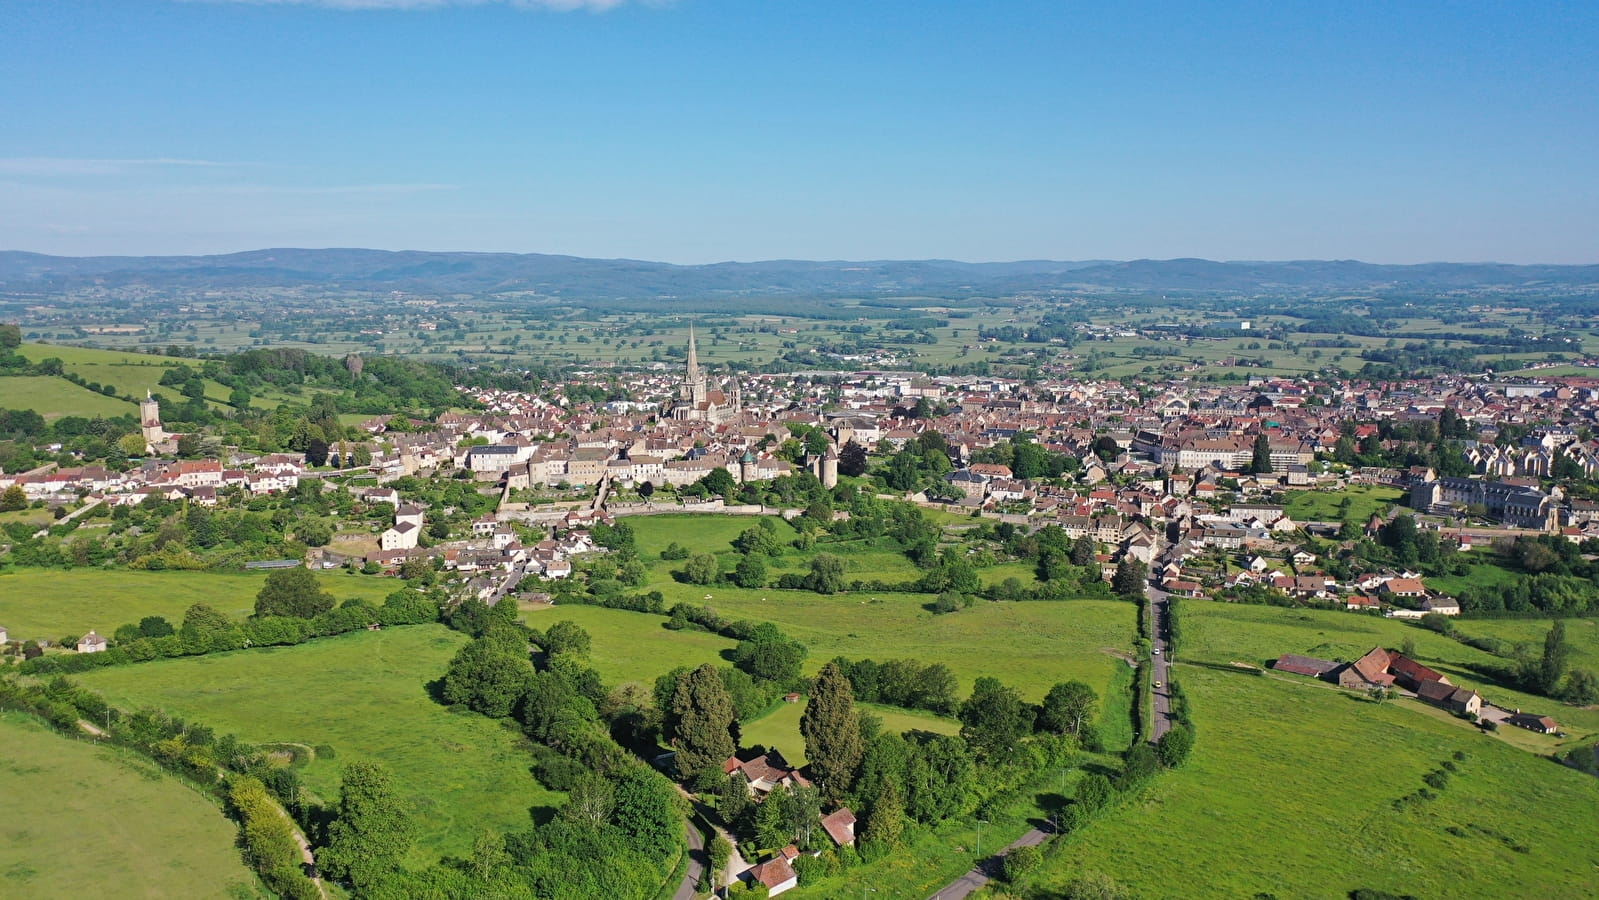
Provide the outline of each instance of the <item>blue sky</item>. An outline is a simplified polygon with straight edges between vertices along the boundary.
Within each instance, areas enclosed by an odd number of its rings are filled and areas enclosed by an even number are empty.
[[[271,246],[502,250],[700,262],[773,258],[1357,258],[1375,261],[1599,262],[1599,3],[1138,3],[771,0],[523,0],[274,0],[3,0],[0,24],[0,248],[68,254],[221,252]]]

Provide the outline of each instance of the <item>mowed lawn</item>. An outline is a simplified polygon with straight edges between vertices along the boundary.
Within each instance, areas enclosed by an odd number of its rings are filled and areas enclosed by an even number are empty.
[[[1479,690],[1487,700],[1505,708],[1517,708],[1553,716],[1568,734],[1564,739],[1514,729],[1502,731],[1502,736],[1522,747],[1546,754],[1599,733],[1599,709],[1574,707],[1496,682],[1479,667],[1504,668],[1509,662],[1411,623],[1354,613],[1185,600],[1183,625],[1185,637],[1180,658],[1224,664],[1237,661],[1262,666],[1286,652],[1337,661],[1351,661],[1377,645],[1399,650],[1407,639],[1414,642],[1417,659],[1458,684]],[[1537,654],[1551,622],[1543,620],[1509,622],[1464,620],[1457,626],[1467,634],[1489,634],[1510,638],[1513,633],[1534,641]],[[1594,627],[1586,620],[1570,620],[1566,626],[1574,648],[1573,665],[1583,666],[1595,651]]]
[[[43,639],[55,640],[67,635],[82,635],[92,629],[108,637],[121,625],[137,622],[145,616],[163,616],[175,627],[180,625],[185,610],[194,603],[205,603],[237,619],[253,613],[256,596],[267,576],[263,573],[157,572],[86,569],[15,569],[0,574],[0,625],[5,625],[12,640]],[[345,574],[318,573],[319,580],[338,601],[361,596],[377,603],[402,585],[397,580]]]
[[[0,896],[37,899],[100,896],[139,898],[193,897],[198,898],[256,897],[255,880],[234,845],[236,828],[215,805],[153,765],[129,754],[60,736],[19,713],[0,713],[0,795],[8,798],[10,808],[0,829]]]
[[[797,703],[783,703],[765,716],[741,725],[741,745],[748,748],[757,745],[779,749],[786,760],[792,764],[799,765],[806,762],[805,745],[800,730],[800,721],[806,704],[804,700]],[[881,719],[883,732],[901,733],[916,730],[945,734],[958,734],[961,728],[960,722],[950,718],[873,704],[857,704],[857,709]]]
[[[97,393],[57,377],[47,376],[0,376],[0,408],[35,410],[47,420],[53,421],[64,416],[113,417],[121,415],[137,416],[138,406],[116,398]]]
[[[1128,885],[1141,897],[1234,898],[1266,894],[1286,898],[1345,898],[1353,889],[1368,888],[1426,898],[1493,897],[1589,898],[1599,893],[1599,781],[1447,722],[1416,714],[1395,703],[1381,706],[1320,686],[1186,666],[1178,671],[1193,704],[1199,742],[1186,766],[1157,778],[1135,802],[1079,831],[1046,865],[1045,888],[1058,889],[1085,870],[1103,872]],[[1424,787],[1422,778],[1459,750],[1467,755],[1437,799],[1399,810],[1393,802]]]
[[[291,647],[250,650],[102,669],[77,676],[84,686],[101,692],[114,704],[128,708],[154,706],[255,743],[287,742],[331,746],[337,756],[313,761],[300,772],[307,787],[325,801],[336,802],[342,766],[353,761],[377,761],[389,768],[420,829],[413,864],[427,864],[445,855],[467,855],[478,832],[488,827],[503,832],[528,826],[530,807],[554,807],[561,797],[542,788],[530,774],[531,755],[514,728],[469,712],[454,712],[430,699],[425,685],[443,675],[453,654],[468,638],[437,624],[349,634]]]

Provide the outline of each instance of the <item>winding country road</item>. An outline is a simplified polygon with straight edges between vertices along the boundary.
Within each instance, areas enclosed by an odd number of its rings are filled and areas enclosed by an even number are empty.
[[[976,866],[958,879],[929,896],[927,900],[962,900],[983,887],[993,878],[1001,874],[1004,856],[1014,849],[1025,846],[1038,846],[1050,837],[1049,833],[1037,829],[1031,829],[999,853],[979,861]]]
[[[673,900],[692,900],[698,893],[697,888],[704,870],[706,857],[703,837],[699,829],[689,820],[685,819],[685,826],[688,845],[689,863],[683,881],[673,896]]]

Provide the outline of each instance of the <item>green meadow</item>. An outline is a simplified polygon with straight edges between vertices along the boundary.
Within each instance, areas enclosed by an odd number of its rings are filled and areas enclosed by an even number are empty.
[[[0,896],[38,900],[108,896],[135,898],[248,898],[269,896],[256,890],[256,879],[235,847],[236,829],[217,806],[151,763],[132,754],[60,736],[31,718],[15,712],[0,714],[0,795],[8,798],[10,808],[0,839]]]
[[[111,417],[122,415],[137,416],[137,406],[117,398],[97,393],[58,377],[46,376],[0,376],[0,408],[37,410],[46,420],[54,420],[64,416]]]
[[[319,755],[299,772],[307,788],[327,803],[336,801],[342,766],[353,761],[376,761],[388,767],[418,826],[418,840],[410,861],[421,866],[447,855],[467,855],[475,836],[486,827],[503,832],[528,825],[530,809],[556,807],[561,796],[543,789],[530,773],[531,756],[515,726],[442,706],[429,697],[427,685],[443,675],[453,654],[469,639],[438,624],[358,632],[290,647],[258,649],[94,670],[76,678],[121,708],[157,707],[256,744],[291,743],[332,748],[334,756]]]
[[[1346,898],[1351,890],[1367,888],[1423,898],[1536,896],[1557,900],[1593,897],[1599,888],[1599,780],[1556,765],[1445,719],[1419,714],[1400,703],[1378,704],[1316,684],[1183,665],[1178,674],[1193,704],[1198,741],[1188,764],[1159,777],[1129,804],[1076,833],[1052,852],[1036,885],[1049,897],[1087,870],[1108,874],[1144,898]],[[1432,800],[1394,803],[1426,786],[1422,779],[1447,761],[1457,768]]]
[[[12,640],[41,639],[55,640],[67,635],[81,635],[92,629],[109,637],[119,625],[136,623],[145,616],[164,616],[175,627],[180,625],[185,610],[194,603],[205,603],[237,619],[253,613],[256,595],[267,576],[263,573],[157,572],[116,569],[14,569],[0,573],[0,625],[5,625]],[[319,579],[338,601],[359,596],[377,603],[400,586],[395,580],[342,574],[318,573]]]
[[[1350,521],[1363,524],[1374,514],[1381,514],[1394,504],[1404,502],[1405,491],[1379,485],[1350,486],[1339,491],[1319,491],[1313,490],[1289,492],[1284,512],[1296,522],[1317,521]],[[1350,502],[1346,513],[1341,506],[1346,499]]]
[[[806,763],[805,746],[800,730],[800,721],[806,704],[803,698],[799,703],[781,703],[766,715],[740,726],[741,745],[748,747],[757,745],[778,749],[789,763],[799,765]],[[956,720],[931,714],[872,704],[857,704],[857,709],[881,720],[883,732],[901,733],[917,730],[945,734],[958,734],[962,725]]]
[[[1355,613],[1185,600],[1183,659],[1225,664],[1240,662],[1262,667],[1286,652],[1338,661],[1354,660],[1375,646],[1400,649],[1407,639],[1414,643],[1417,659],[1457,684],[1478,689],[1488,701],[1507,708],[1517,708],[1553,716],[1569,735],[1565,738],[1533,734],[1515,729],[1500,729],[1500,737],[1544,755],[1599,733],[1599,709],[1575,707],[1499,684],[1477,667],[1504,667],[1508,662],[1409,622]],[[1539,650],[1550,621],[1464,620],[1456,624],[1465,633],[1534,640]],[[1596,654],[1595,628],[1584,620],[1571,620],[1566,626],[1574,647],[1573,665],[1582,666]],[[1472,727],[1457,719],[1450,724],[1469,731]]]

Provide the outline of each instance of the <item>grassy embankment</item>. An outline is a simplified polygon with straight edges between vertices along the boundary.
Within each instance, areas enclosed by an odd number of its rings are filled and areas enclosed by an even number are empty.
[[[5,748],[0,767],[0,795],[11,799],[13,808],[0,843],[0,895],[18,898],[80,898],[87,894],[137,898],[250,898],[262,896],[234,844],[236,828],[213,803],[156,766],[131,754],[58,735],[20,713],[0,713],[0,745]]]
[[[410,862],[421,866],[447,855],[467,855],[478,832],[490,828],[503,832],[527,826],[530,809],[558,806],[560,795],[544,790],[529,773],[531,760],[522,737],[511,727],[471,713],[455,713],[430,698],[427,685],[443,675],[453,654],[468,638],[439,624],[358,632],[291,647],[259,649],[103,669],[76,676],[84,686],[102,692],[111,703],[128,708],[155,706],[255,744],[291,743],[334,748],[334,758],[319,755],[300,771],[305,786],[326,802],[336,802],[342,766],[349,762],[374,760],[389,768],[420,829]]]
[[[1047,862],[1040,886],[1054,892],[1087,870],[1108,874],[1145,897],[1230,898],[1255,896],[1341,898],[1359,887],[1423,897],[1524,897],[1532,884],[1545,899],[1592,897],[1599,886],[1594,848],[1599,837],[1599,781],[1399,703],[1376,704],[1316,685],[1180,665],[1200,737],[1186,766],[1158,777],[1137,803],[1088,825]],[[1449,761],[1458,768],[1434,799],[1395,805],[1425,786],[1423,777]]]

